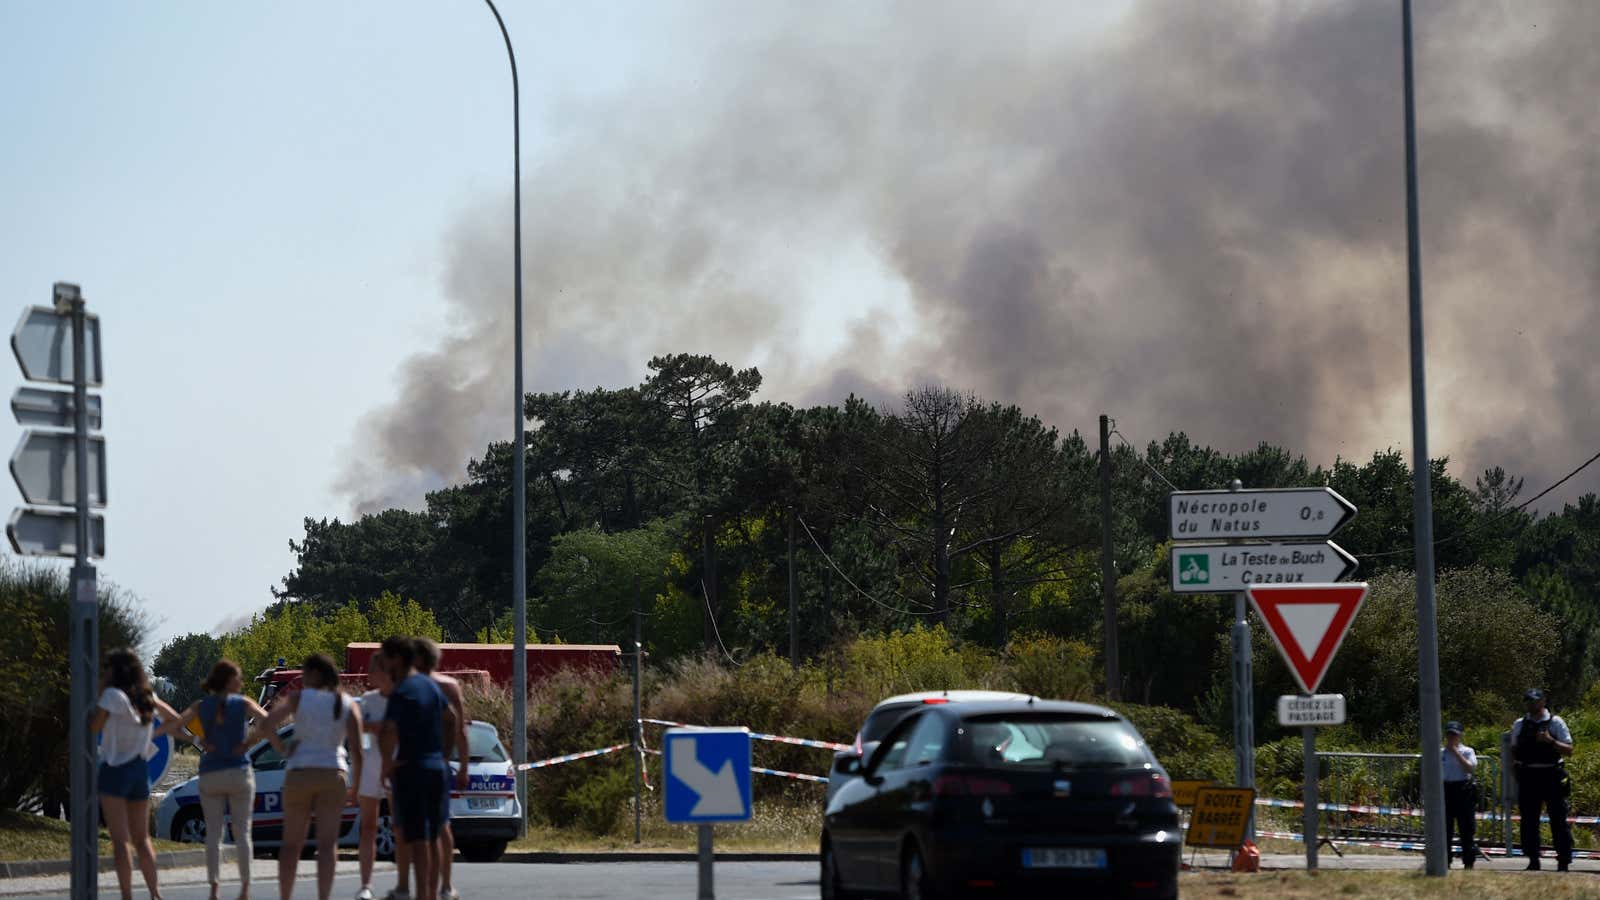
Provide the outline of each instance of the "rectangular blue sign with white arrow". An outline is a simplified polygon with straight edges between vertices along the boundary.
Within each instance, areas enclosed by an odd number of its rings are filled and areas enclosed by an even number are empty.
[[[666,821],[676,823],[702,823],[746,821],[752,817],[751,792],[751,743],[748,728],[674,728],[665,732],[663,753],[665,776],[664,812]]]

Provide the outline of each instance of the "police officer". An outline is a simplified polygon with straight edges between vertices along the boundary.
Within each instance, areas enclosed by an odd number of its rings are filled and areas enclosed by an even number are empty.
[[[1525,692],[1526,715],[1516,721],[1511,728],[1512,757],[1518,785],[1518,800],[1521,819],[1521,844],[1524,855],[1529,859],[1527,870],[1540,870],[1540,823],[1541,805],[1548,810],[1559,872],[1568,870],[1572,853],[1572,836],[1567,819],[1570,782],[1563,761],[1574,752],[1572,736],[1565,722],[1548,711],[1542,690],[1535,688]]]
[[[1461,836],[1461,858],[1465,869],[1472,869],[1477,855],[1475,843],[1475,817],[1477,801],[1476,783],[1473,777],[1477,763],[1474,749],[1462,742],[1462,727],[1459,722],[1451,721],[1445,725],[1445,745],[1440,752],[1445,795],[1447,834],[1447,847],[1453,842],[1455,833],[1458,829]]]

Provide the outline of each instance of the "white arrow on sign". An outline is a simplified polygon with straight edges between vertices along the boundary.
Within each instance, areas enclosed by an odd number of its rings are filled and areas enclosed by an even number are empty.
[[[696,752],[696,738],[690,734],[668,738],[674,743],[670,757],[672,764],[671,774],[695,792],[699,798],[691,813],[696,817],[741,816],[745,811],[744,801],[732,761],[726,760],[718,772],[713,773],[699,761]]]
[[[1240,593],[1253,584],[1333,583],[1354,574],[1358,566],[1357,560],[1333,542],[1299,544],[1273,543],[1247,545],[1173,544],[1171,552],[1171,589],[1178,593]]]
[[[1177,492],[1169,494],[1169,537],[1174,540],[1304,538],[1325,538],[1334,534],[1357,513],[1356,507],[1329,487]]]
[[[77,553],[76,513],[65,511],[18,508],[13,513],[7,525],[7,535],[15,551],[22,555],[75,557]],[[91,515],[90,557],[103,558],[105,554],[105,522],[103,516]]]
[[[25,426],[37,426],[61,428],[74,427],[75,396],[73,392],[45,388],[23,387],[17,388],[11,400],[11,407],[18,424]],[[102,427],[102,402],[100,396],[92,394],[88,396],[88,429],[99,431]]]
[[[26,503],[58,506],[74,506],[77,501],[76,470],[76,443],[73,433],[26,430],[23,434],[10,460],[11,471]],[[88,491],[91,505],[101,507],[106,505],[105,438],[94,436],[89,438]]]
[[[71,315],[58,312],[53,308],[35,306],[25,309],[11,339],[12,349],[27,380],[73,384],[74,365]],[[91,387],[103,384],[101,357],[100,326],[98,316],[85,315],[86,372],[87,382]]]

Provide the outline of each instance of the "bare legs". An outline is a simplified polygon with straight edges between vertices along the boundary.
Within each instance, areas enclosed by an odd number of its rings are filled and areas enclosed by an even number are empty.
[[[113,844],[114,858],[122,900],[132,900],[132,855],[137,854],[140,869],[152,898],[159,900],[160,893],[153,849],[148,831],[149,815],[148,799],[132,801],[110,796],[101,796],[101,805],[108,832]]]

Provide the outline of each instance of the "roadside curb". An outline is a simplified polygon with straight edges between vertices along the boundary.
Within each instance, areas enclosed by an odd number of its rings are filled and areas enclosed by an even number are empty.
[[[9,879],[66,874],[71,871],[71,859],[0,862],[0,879]],[[157,869],[167,869],[200,866],[205,864],[205,849],[195,850],[159,852],[155,853]],[[115,863],[113,856],[101,856],[98,862],[98,870],[102,872],[113,871]],[[233,846],[222,846],[222,864],[228,864],[236,857]]]
[[[498,861],[510,863],[565,864],[646,862],[693,862],[698,860],[698,853],[691,851],[600,851],[578,852],[540,851],[509,851]],[[819,854],[806,852],[717,852],[714,856],[716,862],[814,862],[819,860]]]

